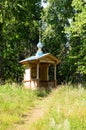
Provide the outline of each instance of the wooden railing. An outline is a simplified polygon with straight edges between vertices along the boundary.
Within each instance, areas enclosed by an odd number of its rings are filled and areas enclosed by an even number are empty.
[[[33,81],[35,83],[36,82],[38,87],[55,87],[56,85],[56,81],[54,80],[40,80],[36,79],[33,79],[29,80],[25,80],[23,81],[24,83],[29,82],[31,84]]]

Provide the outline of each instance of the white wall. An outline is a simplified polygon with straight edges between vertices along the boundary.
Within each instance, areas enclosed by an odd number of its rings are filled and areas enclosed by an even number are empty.
[[[24,81],[27,80],[31,80],[31,72],[30,67],[26,68],[25,68]]]

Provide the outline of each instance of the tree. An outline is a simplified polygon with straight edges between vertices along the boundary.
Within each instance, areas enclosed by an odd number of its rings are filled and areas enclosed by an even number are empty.
[[[86,76],[86,8],[85,1],[83,0],[84,1],[78,0],[73,0],[72,5],[72,6],[74,9],[74,15],[71,19],[71,22],[69,27],[66,27],[66,33],[70,35],[70,42],[72,49],[69,55],[68,59],[71,63],[72,60],[71,66],[76,69],[73,70],[75,71],[73,71],[75,76],[72,78],[76,78],[77,81],[80,82],[84,80],[85,80]]]
[[[66,71],[65,74],[61,71],[62,67],[64,66],[64,62],[66,57],[65,56],[65,44],[66,44],[68,40],[66,35],[64,29],[65,26],[69,26],[69,19],[72,17],[73,13],[73,9],[71,5],[72,1],[72,0],[68,1],[70,0],[47,0],[47,6],[48,7],[44,8],[44,12],[42,14],[42,30],[43,28],[42,39],[44,43],[46,49],[47,47],[47,52],[49,52],[53,54],[53,55],[57,57],[61,60],[60,69],[60,75],[58,74],[60,78],[58,79],[62,79],[60,81],[64,79],[63,76],[64,75],[66,74]]]
[[[64,26],[69,24],[68,18],[71,16],[72,12],[71,2],[72,0],[70,1],[66,0],[68,1],[60,0],[47,0],[47,4],[48,3],[46,8],[44,8],[44,12],[42,17],[43,25],[43,38],[42,38],[45,44],[45,45],[49,51],[50,52],[54,54],[56,56],[61,58],[61,54],[60,54],[62,49],[64,46],[64,45],[67,41],[66,34],[65,36],[64,30]]]
[[[2,81],[4,78],[4,72],[3,74],[4,70],[4,66],[3,53],[3,47],[4,49],[3,40],[3,35],[2,30],[3,26],[2,13],[2,5],[0,3],[0,44],[1,42],[0,49],[0,80]]]
[[[37,0],[33,1],[29,0],[12,0],[14,1],[8,0],[4,0],[0,2],[1,8],[2,6],[1,10],[2,24],[2,28],[1,33],[3,37],[3,42],[1,43],[0,41],[0,48],[2,44],[3,46],[2,50],[3,50],[4,68],[4,78],[7,79],[18,80],[21,78],[22,70],[19,63],[19,60],[21,60],[26,57],[26,55],[30,56],[29,55],[33,54],[36,47],[35,47],[39,39],[39,31],[38,33],[39,27],[38,29],[40,17],[41,5],[41,0]]]

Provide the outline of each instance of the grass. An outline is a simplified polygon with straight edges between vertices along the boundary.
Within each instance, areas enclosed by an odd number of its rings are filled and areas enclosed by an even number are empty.
[[[50,98],[45,102],[44,101],[44,106],[47,110],[44,116],[45,117],[43,117],[35,122],[36,123],[31,124],[29,128],[31,130],[86,130],[86,91],[83,87],[77,88],[76,88],[69,86],[62,86],[57,89],[52,91]]]
[[[22,88],[24,87],[20,87],[13,85],[7,84],[3,86],[0,86],[0,130],[7,130],[8,128],[12,128],[15,123],[21,123],[22,115],[24,115],[24,113],[28,112],[30,108],[34,108],[36,105],[41,104],[41,102],[40,98],[46,97],[48,93],[49,95],[47,98],[45,98],[45,99],[42,105],[43,105],[46,110],[44,115],[41,119],[37,119],[37,121],[30,124],[26,130],[68,130],[86,130],[86,89],[82,87],[76,88],[77,87],[67,86],[62,86],[52,90],[51,94],[50,92],[50,95],[48,89],[47,91],[42,88],[43,89],[35,90],[29,90]]]
[[[34,104],[35,106],[37,99],[38,101],[38,96],[37,91],[28,90],[21,87],[17,87],[14,85],[7,84],[3,86],[0,86],[0,130],[7,130],[7,128],[8,128],[14,124],[14,123],[22,121],[21,120],[21,116],[27,111],[28,111],[29,108],[34,107]]]

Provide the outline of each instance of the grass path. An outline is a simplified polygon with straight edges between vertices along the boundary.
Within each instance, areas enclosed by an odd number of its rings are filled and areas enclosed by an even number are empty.
[[[23,118],[23,122],[20,124],[15,125],[15,128],[12,130],[28,130],[29,126],[30,125],[35,122],[44,115],[44,111],[42,107],[39,106],[35,108],[30,112],[32,113],[26,113],[28,114],[24,117]]]
[[[30,108],[32,109],[28,111],[30,112],[28,112],[23,115],[22,114],[22,118],[21,122],[15,124],[14,127],[14,128],[7,129],[10,130],[29,130],[29,126],[33,124],[35,122],[42,118],[47,111],[46,106],[44,108],[45,103],[46,105],[47,103],[51,97],[51,94],[49,94],[48,97],[45,97],[40,100],[34,108]]]

